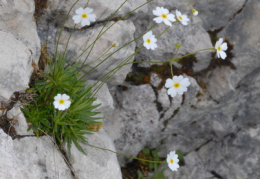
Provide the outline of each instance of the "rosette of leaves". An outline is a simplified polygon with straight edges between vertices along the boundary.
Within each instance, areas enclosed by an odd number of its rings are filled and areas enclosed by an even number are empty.
[[[33,129],[37,137],[47,134],[54,136],[58,145],[62,148],[66,145],[70,155],[72,142],[82,152],[86,154],[80,144],[81,143],[87,143],[86,134],[91,134],[95,131],[89,127],[101,122],[96,121],[101,118],[95,116],[100,113],[92,111],[100,105],[92,105],[96,98],[92,97],[92,86],[86,86],[86,81],[81,76],[80,63],[77,63],[66,65],[67,56],[61,54],[58,59],[48,65],[49,72],[45,72],[39,75],[31,89],[35,95],[34,101],[22,108],[22,110],[27,118],[27,122],[30,124],[28,130]],[[54,108],[53,104],[54,98],[58,93],[69,95],[71,100],[71,106],[67,109],[63,111]]]

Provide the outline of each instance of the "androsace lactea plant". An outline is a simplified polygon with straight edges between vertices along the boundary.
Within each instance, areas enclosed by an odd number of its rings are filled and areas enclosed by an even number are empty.
[[[174,75],[172,68],[172,63],[190,55],[206,50],[212,50],[217,52],[217,56],[225,60],[226,56],[227,44],[223,42],[222,38],[218,40],[214,48],[203,49],[188,54],[178,58],[174,58],[181,46],[180,43],[176,44],[176,51],[170,60],[157,62],[143,61],[139,61],[129,62],[132,57],[144,47],[148,50],[154,50],[158,47],[156,43],[159,37],[168,30],[174,24],[179,22],[183,25],[188,25],[189,19],[187,15],[183,14],[178,10],[176,10],[176,16],[167,9],[163,7],[157,7],[152,12],[156,17],[153,19],[156,23],[139,37],[119,48],[113,54],[138,39],[143,37],[143,43],[137,47],[136,51],[124,60],[115,68],[105,75],[101,77],[98,82],[93,85],[88,86],[85,78],[86,74],[81,73],[86,60],[82,63],[77,61],[82,54],[73,61],[67,59],[66,50],[58,56],[57,51],[60,36],[64,27],[61,29],[56,48],[53,61],[48,65],[48,72],[43,73],[37,77],[36,82],[31,88],[36,95],[35,102],[30,103],[22,109],[27,119],[30,124],[29,129],[33,129],[35,133],[38,137],[46,134],[54,136],[57,143],[62,149],[66,144],[69,153],[73,142],[81,152],[85,153],[80,143],[82,143],[98,149],[107,150],[114,153],[142,161],[157,163],[167,163],[171,170],[176,171],[179,167],[179,163],[178,155],[172,150],[167,156],[166,161],[154,161],[146,160],[122,154],[106,149],[89,144],[86,139],[86,134],[91,134],[96,131],[92,130],[89,126],[99,123],[99,117],[94,117],[100,112],[93,112],[100,105],[92,105],[96,99],[94,96],[104,83],[112,77],[121,67],[134,63],[140,63],[144,62],[149,63],[169,63],[172,77],[167,79],[165,85],[168,89],[167,93],[172,97],[180,95],[187,91],[190,84],[189,78],[180,75],[178,76]],[[81,24],[81,26],[90,25],[91,22],[95,22],[97,17],[93,12],[95,11],[87,6],[78,8],[72,18],[75,24]],[[152,29],[162,21],[168,26],[163,32],[156,36],[152,33]],[[115,22],[104,30],[106,23],[95,40],[83,53],[84,53],[90,48],[89,54],[96,42],[107,30],[117,22]],[[198,15],[198,11],[194,9],[188,3],[194,15]],[[109,56],[88,72],[91,72],[99,65],[109,58]],[[127,0],[114,12],[109,19],[113,18],[115,14]],[[114,42],[111,47],[119,46],[117,42]],[[152,1],[152,0],[138,7],[137,9]],[[130,13],[122,18],[126,18]],[[105,51],[101,56],[107,53]],[[79,1],[77,0],[73,6]],[[68,38],[67,44],[70,42]],[[96,61],[100,59],[99,57]]]

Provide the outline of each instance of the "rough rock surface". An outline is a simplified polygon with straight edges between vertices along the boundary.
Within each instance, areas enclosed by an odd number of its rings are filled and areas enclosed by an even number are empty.
[[[190,0],[191,5],[199,11],[199,16],[193,17],[185,1],[173,0],[155,0],[125,19],[120,21],[102,37],[89,57],[92,60],[98,57],[115,42],[120,45],[110,50],[108,55],[128,41],[138,37],[152,26],[154,16],[152,12],[157,6],[168,8],[172,14],[178,9],[190,18],[188,27],[177,22],[157,40],[158,48],[154,51],[143,49],[134,57],[136,61],[166,61],[172,57],[176,49],[175,45],[178,41],[182,46],[176,57],[205,48],[212,48],[216,40],[222,36],[229,45],[227,60],[217,60],[210,51],[201,52],[192,57],[193,62],[185,63],[173,63],[176,74],[184,74],[192,82],[184,96],[168,97],[166,89],[161,85],[168,77],[167,71],[162,70],[161,74],[156,71],[149,74],[150,80],[138,85],[133,81],[123,82],[130,70],[131,65],[127,66],[117,73],[110,81],[108,86],[113,98],[109,94],[106,86],[97,94],[98,98],[97,103],[103,103],[100,109],[105,117],[104,128],[110,137],[102,130],[98,134],[87,137],[91,144],[117,151],[126,154],[136,156],[141,149],[145,146],[155,149],[161,149],[160,156],[165,157],[171,150],[181,150],[184,154],[184,162],[178,172],[173,172],[164,165],[166,179],[178,178],[182,179],[191,178],[201,178],[256,179],[260,178],[260,161],[259,157],[260,127],[259,121],[260,77],[260,38],[259,34],[260,2],[252,0],[201,1],[195,0]],[[6,42],[1,44],[0,52],[0,100],[7,100],[14,91],[26,89],[32,69],[31,64],[32,60],[38,61],[40,50],[40,45],[33,16],[34,10],[34,0],[13,1],[0,0],[0,40]],[[30,177],[35,178],[49,177],[72,178],[70,171],[57,151],[46,137],[38,139],[34,137],[28,137],[13,140],[0,130],[0,154],[3,159],[0,164],[0,178]],[[83,146],[90,155],[82,157],[73,147],[72,166],[81,178],[121,178],[120,169],[114,154],[87,146]],[[81,28],[77,25],[74,34],[71,38],[71,43],[67,50],[70,58],[78,55],[90,44],[107,19],[124,0],[117,0],[113,3],[103,0],[89,1],[89,5],[97,16],[97,22],[93,23],[88,27]],[[51,57],[54,53],[56,40],[62,22],[74,0],[49,0],[46,8],[37,20],[37,30],[42,45],[46,44]],[[116,54],[97,69],[88,78],[97,79],[103,74],[110,70],[134,51],[143,42],[141,38],[130,46]],[[74,25],[71,19],[76,8],[85,5],[86,1],[81,0],[72,10],[60,41],[60,50],[65,48],[66,41]],[[11,117],[16,117],[22,121],[16,129],[20,135],[31,134],[26,132],[26,122],[22,115],[18,115],[20,111],[14,108],[10,113]],[[128,1],[118,13],[115,20],[125,15],[131,10],[146,0],[137,2]],[[163,23],[157,25],[153,30],[154,35],[159,35],[167,26]],[[119,157],[121,166],[126,165],[130,159]],[[151,69],[151,65],[147,63],[137,65]],[[115,148],[110,138],[115,142]]]
[[[32,71],[32,61],[38,61],[40,53],[40,42],[39,38],[37,34],[36,26],[35,22],[33,18],[34,8],[34,2],[30,0],[26,0],[16,1],[12,0],[8,1],[2,0],[0,2],[0,41],[2,42],[0,45],[0,91],[1,91],[0,98],[2,100],[8,100],[14,91],[23,90],[27,88]]]

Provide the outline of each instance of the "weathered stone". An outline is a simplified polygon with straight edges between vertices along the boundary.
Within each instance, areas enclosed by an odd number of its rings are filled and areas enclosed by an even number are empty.
[[[201,178],[214,176],[214,177],[218,176],[222,178],[242,179],[251,178],[259,178],[259,158],[257,155],[259,152],[259,148],[254,147],[259,145],[260,139],[260,133],[259,124],[260,126],[259,116],[260,104],[259,106],[260,78],[260,67],[248,75],[239,84],[239,88],[233,92],[229,92],[225,97],[221,98],[220,103],[210,108],[207,113],[202,113],[189,110],[190,125],[183,121],[187,118],[182,112],[182,122],[172,124],[169,133],[169,141],[175,141],[169,146],[167,142],[166,145],[161,147],[166,148],[179,149],[189,154],[185,158],[185,165],[184,169],[188,175],[196,176],[196,178]],[[180,172],[171,175],[178,178],[185,178],[185,174]],[[170,135],[174,130],[177,135],[173,139]],[[194,150],[190,148],[192,146],[194,146]],[[243,163],[239,162],[243,159]],[[192,150],[187,151],[188,148]]]
[[[0,137],[2,162],[5,162],[0,165],[1,173],[1,178],[43,178],[47,177],[52,178],[61,177],[65,179],[72,179],[72,177],[69,170],[60,154],[54,146],[49,137],[43,137],[38,139],[35,137],[28,137],[17,140],[14,141],[1,130],[0,131]]]
[[[0,2],[0,41],[5,43],[0,43],[0,63],[2,64],[0,67],[0,88],[1,92],[0,97],[1,100],[8,100],[13,92],[26,89],[32,72],[32,67],[31,65],[33,60],[37,62],[40,54],[40,41],[37,34],[36,27],[35,23],[33,19],[34,7],[34,2],[30,0],[26,0],[16,1],[12,0],[8,1],[2,0]]]
[[[136,156],[139,151],[147,144],[154,144],[157,133],[163,126],[160,126],[159,115],[158,111],[156,110],[156,106],[155,102],[156,98],[152,88],[148,85],[132,86],[125,84],[128,89],[125,91],[118,89],[112,92],[113,95],[116,102],[116,107],[114,111],[107,119],[104,123],[104,128],[114,141],[118,152],[123,153],[129,155]],[[127,159],[119,157],[119,161],[123,164]]]
[[[34,1],[30,0],[18,0],[20,1],[12,0],[0,0],[0,27],[1,31],[2,31],[12,34],[16,40],[22,42],[28,49],[25,51],[30,51],[31,55],[31,60],[34,59],[32,60],[38,61],[40,53],[40,41],[38,35],[37,36],[36,24],[33,16],[35,7],[34,5]],[[19,50],[19,47],[14,46],[13,49],[15,50]],[[0,42],[3,42],[2,38]],[[9,41],[5,41],[6,43]]]
[[[202,20],[203,24],[203,26],[207,31],[209,30],[213,31],[224,27],[231,21],[233,20],[233,19],[240,10],[243,9],[243,5],[249,0],[240,0],[234,1],[230,0],[222,1],[208,0],[206,3],[198,0],[194,0],[193,5],[194,3],[194,8],[198,10],[199,14],[199,16]],[[206,5],[207,7],[204,6]]]
[[[0,41],[6,43],[1,43],[0,46],[0,64],[2,64],[0,67],[0,85],[1,93],[0,97],[3,99],[8,100],[13,93],[13,92],[17,91],[24,90],[27,88],[28,84],[32,71],[32,67],[31,65],[34,55],[32,55],[28,47],[27,47],[20,41],[16,39],[16,37],[9,33],[4,32],[0,30]]]
[[[23,113],[18,106],[19,105],[15,106],[9,111],[8,110],[7,116],[9,119],[13,119],[13,124],[14,122],[13,126],[15,129],[18,135],[34,135],[33,131],[32,130],[28,131],[27,132],[28,128],[28,124],[27,124],[25,116],[24,117]]]
[[[82,154],[74,145],[71,150],[72,151],[72,155],[71,157],[74,162],[72,164],[79,178],[83,178],[104,179],[111,179],[113,178],[118,179],[122,178],[121,173],[120,167],[117,160],[116,154],[89,146],[85,145],[84,144],[83,148],[85,152],[86,150],[87,156]],[[106,149],[110,150],[115,151],[115,147],[110,137],[105,133],[103,129],[101,129],[101,130],[93,135],[89,136],[86,136],[90,145],[92,145]],[[83,169],[82,166],[86,166]]]

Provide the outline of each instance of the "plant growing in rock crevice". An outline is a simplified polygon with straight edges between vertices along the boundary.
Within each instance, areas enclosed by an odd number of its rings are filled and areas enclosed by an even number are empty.
[[[168,163],[168,166],[175,172],[179,166],[177,154],[173,151],[169,154],[166,161],[154,161],[142,159],[122,154],[106,149],[88,144],[85,134],[91,134],[96,131],[90,126],[97,124],[101,118],[96,116],[100,113],[93,111],[100,105],[92,105],[96,99],[95,95],[104,84],[121,68],[126,65],[145,62],[150,63],[169,63],[171,70],[171,75],[172,79],[167,79],[165,86],[168,90],[168,94],[172,97],[183,94],[187,89],[190,84],[189,79],[182,76],[174,76],[172,63],[185,57],[190,56],[201,51],[207,50],[222,51],[220,57],[224,59],[226,47],[222,47],[210,48],[199,50],[177,58],[175,57],[182,45],[177,43],[175,52],[170,60],[157,62],[141,61],[130,62],[134,55],[145,47],[149,50],[153,50],[157,47],[156,43],[158,38],[162,35],[174,24],[178,22],[186,26],[189,20],[187,16],[176,10],[176,19],[174,14],[169,14],[169,10],[162,7],[158,7],[153,12],[157,17],[153,19],[156,23],[149,28],[141,35],[120,47],[105,58],[101,60],[100,58],[106,55],[111,47],[115,47],[114,42],[109,49],[103,53],[98,58],[93,61],[100,61],[97,65],[84,74],[82,72],[89,55],[94,47],[97,40],[109,29],[117,22],[115,22],[105,29],[107,22],[103,27],[96,38],[91,45],[84,49],[82,53],[74,59],[67,60],[66,53],[70,38],[75,29],[75,25],[67,41],[65,49],[63,53],[58,53],[58,44],[68,16],[72,9],[79,0],[77,0],[70,9],[64,22],[59,34],[53,60],[48,67],[48,72],[43,72],[37,77],[36,82],[30,89],[35,96],[34,102],[29,104],[22,109],[30,125],[28,130],[33,129],[37,137],[43,134],[53,135],[60,148],[67,146],[69,154],[73,143],[82,153],[86,154],[81,145],[81,143],[100,149],[109,151],[121,155],[146,162],[157,163]],[[117,66],[106,74],[100,77],[94,85],[86,85],[87,81],[85,79],[88,73],[92,72],[100,65],[107,60],[114,54],[130,44],[143,37],[144,42],[136,48],[135,52],[130,55]],[[76,10],[76,14],[73,18],[75,24],[81,23],[81,26],[90,25],[90,21],[94,22],[96,19],[96,15],[92,14],[93,10],[87,7],[87,5]],[[168,26],[160,34],[156,36],[152,34],[152,29],[163,21]],[[83,63],[77,61],[88,50],[88,54]],[[152,1],[150,0],[129,13],[121,19],[123,19],[140,7]],[[113,18],[115,14],[127,0],[125,0],[122,4],[109,19],[108,22]]]
[[[62,146],[66,143],[69,151],[73,142],[81,152],[85,153],[79,143],[88,143],[83,135],[92,133],[96,131],[90,129],[88,126],[98,123],[97,120],[101,118],[95,117],[100,112],[93,112],[94,109],[100,105],[92,105],[96,98],[92,97],[91,86],[86,86],[86,80],[80,78],[81,74],[80,69],[76,68],[81,64],[78,63],[65,67],[67,60],[65,55],[61,54],[58,60],[55,61],[48,66],[49,73],[44,73],[38,77],[34,87],[32,88],[34,93],[37,97],[35,99],[35,103],[31,103],[22,109],[27,119],[27,122],[31,124],[28,130],[33,129],[37,137],[44,133],[51,135],[55,135],[58,143]],[[59,93],[67,94],[70,98],[71,105],[68,105],[69,109],[62,110],[53,108],[54,98]]]

